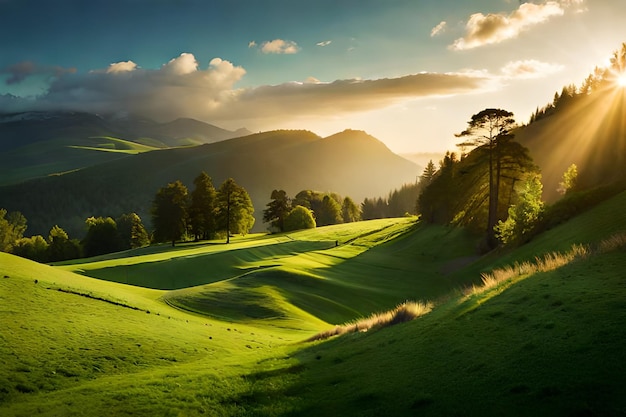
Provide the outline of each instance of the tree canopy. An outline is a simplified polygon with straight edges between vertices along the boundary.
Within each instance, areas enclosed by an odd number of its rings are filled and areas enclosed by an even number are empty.
[[[191,194],[191,202],[189,208],[189,219],[192,233],[196,240],[204,239],[208,239],[215,233],[216,227],[216,211],[215,207],[216,191],[208,174],[203,171],[199,176],[194,179],[194,183],[195,187]]]
[[[246,190],[240,186],[230,177],[218,188],[216,203],[218,226],[219,230],[225,231],[226,235],[226,243],[229,243],[231,234],[239,234],[246,235],[252,228],[255,222],[254,215],[254,208],[251,200]]]
[[[188,219],[188,188],[178,180],[158,190],[153,201],[152,210],[152,221],[154,229],[154,240],[158,242],[170,241],[173,247],[175,242],[185,236]]]

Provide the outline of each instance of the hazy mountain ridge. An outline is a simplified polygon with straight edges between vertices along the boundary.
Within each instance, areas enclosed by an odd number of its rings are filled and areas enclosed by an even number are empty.
[[[345,131],[327,138],[322,138],[308,131],[284,130],[256,134],[198,146],[158,150],[130,156],[62,175],[36,179],[20,184],[0,187],[0,207],[21,211],[29,221],[28,234],[47,234],[51,226],[58,224],[69,232],[71,236],[80,236],[84,231],[84,219],[90,216],[117,216],[126,212],[137,212],[145,221],[149,221],[151,204],[157,189],[180,178],[188,187],[193,188],[193,180],[203,169],[211,176],[216,187],[230,176],[248,190],[254,205],[257,222],[254,230],[265,230],[261,220],[263,211],[273,189],[285,189],[291,197],[303,189],[337,192],[358,202],[368,196],[385,194],[404,183],[414,181],[419,172],[417,166],[392,152],[378,140],[363,132]]]
[[[0,115],[0,184],[9,184],[51,174],[73,170],[125,157],[124,153],[110,151],[128,150],[126,146],[104,138],[112,138],[155,148],[162,148],[195,145],[214,142],[249,134],[246,129],[231,131],[193,119],[178,119],[165,123],[159,123],[146,118],[102,116],[94,114],[77,112],[25,112]]]

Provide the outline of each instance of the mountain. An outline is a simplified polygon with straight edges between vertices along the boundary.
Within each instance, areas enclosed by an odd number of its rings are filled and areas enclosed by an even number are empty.
[[[123,213],[136,212],[148,223],[152,199],[159,188],[178,179],[192,189],[194,177],[204,170],[211,176],[216,187],[230,176],[248,190],[254,205],[257,222],[254,231],[266,230],[261,221],[263,211],[273,189],[283,189],[291,196],[304,189],[336,192],[344,196],[349,196],[358,202],[367,197],[382,195],[405,183],[414,181],[419,172],[417,165],[393,153],[381,142],[364,132],[348,130],[323,139],[309,131],[284,130],[261,133],[192,147],[171,148],[140,153],[86,168],[79,171],[35,179],[27,182],[0,187],[0,206],[10,211],[19,210],[27,217],[29,226],[27,234],[46,234],[54,224],[58,224],[69,232],[70,236],[81,236],[84,232],[84,220],[90,216],[118,216]]]
[[[0,115],[0,184],[9,184],[47,175],[69,171],[122,158],[128,155],[161,148],[195,145],[214,142],[248,134],[247,130],[230,131],[192,119],[179,119],[166,123],[158,123],[148,119],[133,117],[118,118],[78,112],[26,112]]]

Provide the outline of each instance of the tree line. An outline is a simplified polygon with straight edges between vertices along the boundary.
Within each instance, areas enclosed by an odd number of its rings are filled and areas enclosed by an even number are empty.
[[[361,210],[350,197],[343,198],[336,193],[325,193],[309,190],[301,190],[294,198],[290,198],[284,190],[275,190],[271,194],[271,199],[263,213],[263,221],[270,224],[271,231],[284,232],[343,223],[361,221]]]
[[[136,213],[124,214],[116,219],[99,217],[91,217],[86,220],[87,234],[83,240],[71,239],[63,228],[56,225],[51,228],[47,238],[40,235],[25,237],[24,234],[27,228],[27,219],[19,212],[7,213],[6,209],[0,209],[0,251],[12,253],[19,256],[41,262],[53,262],[79,258],[83,256],[92,256],[144,246],[150,242],[148,234],[140,218]]]

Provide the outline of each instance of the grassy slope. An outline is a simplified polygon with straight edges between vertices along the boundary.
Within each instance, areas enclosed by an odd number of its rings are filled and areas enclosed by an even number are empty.
[[[217,415],[232,414],[238,407],[227,398],[250,389],[241,375],[252,371],[261,360],[284,354],[286,344],[310,335],[312,331],[284,330],[279,327],[264,330],[240,324],[236,325],[187,314],[158,301],[163,292],[95,280],[0,253],[0,320],[2,327],[0,350],[0,415],[90,415],[138,413],[145,415],[175,415],[180,411],[196,413],[211,409]],[[118,303],[105,302],[94,298],[101,298]],[[140,310],[125,308],[120,303]],[[89,294],[92,298],[75,294]]]
[[[443,295],[460,282],[448,280],[443,271],[450,260],[470,254],[473,247],[472,238],[457,230],[433,226],[425,227],[416,223],[414,218],[401,219],[387,219],[335,226],[281,235],[239,240],[232,245],[215,244],[205,245],[190,244],[172,251],[166,247],[157,253],[128,252],[127,257],[115,259],[95,259],[90,262],[63,266],[62,268],[109,280],[162,289],[179,289],[164,296],[169,303],[193,311],[233,320],[265,319],[271,317],[286,317],[291,304],[328,322],[337,323],[392,306],[408,298],[433,298]],[[242,310],[241,303],[248,307]]]
[[[626,408],[626,352],[624,348],[626,313],[626,288],[623,279],[626,262],[626,253],[623,247],[617,251],[574,262],[554,271],[521,277],[481,294],[465,297],[459,295],[440,305],[431,313],[413,322],[367,334],[354,334],[305,347],[292,357],[298,361],[298,377],[280,391],[271,387],[279,377],[264,373],[255,386],[258,396],[271,395],[278,401],[282,398],[293,408],[291,415],[378,416],[427,415],[510,415],[573,416],[624,415]],[[534,242],[510,254],[509,259],[526,259],[532,253],[539,254],[551,246],[562,248],[572,243],[598,242],[599,238],[626,228],[623,212],[625,194],[621,195],[568,223],[547,232]]]
[[[352,238],[339,228],[326,230],[326,237],[349,244],[305,253],[243,260],[249,274],[218,284],[244,291],[244,302],[224,292],[213,300],[226,301],[226,315],[237,324],[185,313],[159,301],[174,294],[95,280],[0,253],[0,279],[1,363],[0,415],[95,415],[104,413],[146,415],[420,415],[596,415],[619,414],[625,410],[623,324],[626,319],[626,290],[622,278],[626,260],[623,249],[549,272],[535,275],[470,298],[453,298],[415,322],[367,334],[355,334],[316,344],[292,344],[324,325],[295,306],[306,306],[307,286],[301,282],[326,283],[310,287],[331,299],[336,296],[356,314],[374,307],[364,295],[373,290],[382,301],[408,289],[454,286],[463,274],[444,275],[453,258],[466,255],[468,242],[455,231],[438,228],[424,228],[388,241],[402,229],[391,226]],[[603,233],[626,228],[623,213],[623,194],[570,223],[557,227],[509,256],[513,260],[561,243],[566,235],[577,242],[596,241]],[[287,330],[282,317],[236,317],[231,313],[251,309],[246,303],[254,293],[270,297],[251,306],[291,308]],[[53,290],[59,286],[143,309],[133,310],[90,298]],[[319,242],[322,229],[301,234],[300,241]],[[337,319],[348,314],[338,307],[331,310]],[[309,331],[295,331],[293,327],[307,322]],[[616,220],[604,230],[606,216]],[[175,253],[201,248],[179,248]],[[303,310],[314,311],[314,303]]]

